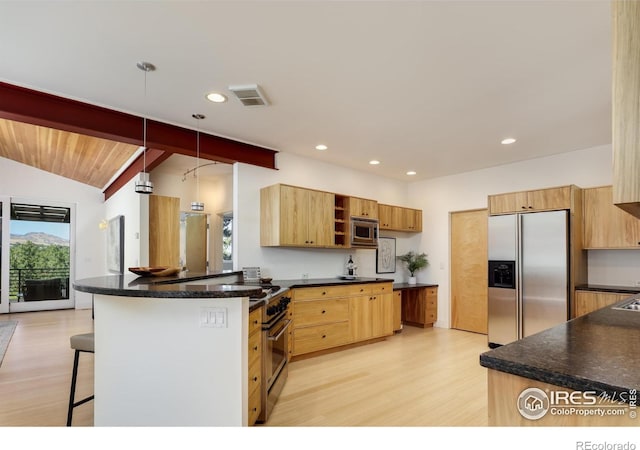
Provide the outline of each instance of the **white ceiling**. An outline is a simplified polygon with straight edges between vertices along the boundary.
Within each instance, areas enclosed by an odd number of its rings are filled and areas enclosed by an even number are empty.
[[[423,179],[611,143],[611,70],[610,3],[606,1],[283,1],[173,1],[128,1],[4,1],[0,2],[0,80],[219,135],[403,180]],[[258,83],[272,104],[266,107],[245,108],[227,89],[229,85]],[[215,89],[230,96],[226,104],[212,104],[204,95]],[[138,61],[153,62],[158,70],[148,73],[145,96],[144,73],[135,67]],[[508,135],[519,139],[515,145],[503,146],[499,141]],[[198,125],[191,116],[194,112],[207,115]],[[313,149],[319,142],[330,146],[324,153]],[[369,159],[380,159],[380,166],[368,166]],[[404,173],[411,168],[419,174],[410,178]]]

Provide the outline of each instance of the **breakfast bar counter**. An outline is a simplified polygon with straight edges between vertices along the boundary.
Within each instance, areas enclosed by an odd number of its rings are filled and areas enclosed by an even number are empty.
[[[250,303],[260,306],[260,302],[250,302],[249,297],[262,293],[260,286],[242,285],[242,272],[223,272],[217,273],[179,275],[171,277],[138,277],[131,275],[116,275],[79,280],[73,284],[75,289],[93,294],[95,350],[94,365],[94,426],[243,426],[248,424],[248,344]]]

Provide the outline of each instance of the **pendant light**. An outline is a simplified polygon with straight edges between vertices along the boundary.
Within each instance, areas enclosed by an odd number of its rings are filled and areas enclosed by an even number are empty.
[[[147,129],[147,120],[145,116],[143,119],[143,170],[140,174],[139,179],[135,183],[135,192],[142,194],[151,194],[153,191],[153,184],[149,179],[149,175],[146,171],[146,159],[147,145],[146,141]],[[145,72],[144,85],[144,96],[146,104],[147,73],[156,69],[153,64],[146,62],[138,62],[136,67]]]
[[[199,201],[199,172],[198,174],[199,166],[200,145],[199,130],[199,121],[205,118],[205,116],[201,114],[193,114],[192,117],[198,121],[197,132],[197,144],[196,161],[196,165],[194,173],[196,180],[196,201],[191,203],[191,211],[204,211],[204,203]]]

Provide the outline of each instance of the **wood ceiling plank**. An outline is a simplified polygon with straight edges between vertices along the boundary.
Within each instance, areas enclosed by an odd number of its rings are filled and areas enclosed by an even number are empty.
[[[34,125],[4,119],[0,119],[0,156],[102,189],[112,177],[127,161],[137,150],[138,146]]]

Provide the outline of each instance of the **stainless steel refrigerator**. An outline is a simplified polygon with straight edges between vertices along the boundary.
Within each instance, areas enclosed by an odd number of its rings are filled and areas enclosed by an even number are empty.
[[[569,218],[568,211],[556,211],[490,216],[488,224],[488,268],[489,272],[488,303],[488,342],[492,348],[512,342],[567,321],[569,317]]]

